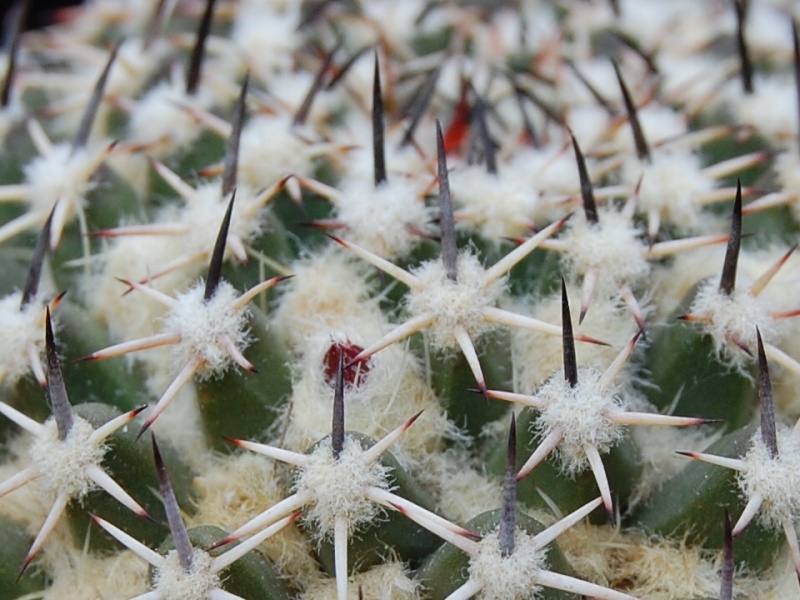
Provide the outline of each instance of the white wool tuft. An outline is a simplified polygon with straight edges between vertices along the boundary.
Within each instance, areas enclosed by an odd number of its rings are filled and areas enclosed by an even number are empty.
[[[795,219],[800,221],[800,155],[797,149],[793,147],[791,149],[778,155],[775,160],[775,170],[780,186],[780,191],[793,197],[793,199],[789,206]]]
[[[698,216],[702,207],[698,200],[701,195],[714,189],[714,183],[703,176],[700,158],[691,152],[680,150],[660,150],[652,153],[652,163],[642,162],[635,157],[625,161],[622,170],[622,182],[633,191],[641,179],[640,193],[637,208],[640,213],[646,215],[651,212],[658,212],[663,222],[676,226],[680,231],[693,231],[697,229],[699,222]]]
[[[256,189],[263,189],[276,183],[288,175],[293,174],[306,176],[311,174],[314,148],[292,129],[290,119],[284,116],[262,115],[250,119],[241,131],[240,146],[239,175],[241,180]]]
[[[504,237],[525,235],[536,221],[540,203],[537,191],[527,185],[527,181],[516,174],[520,172],[509,169],[501,175],[488,173],[483,165],[471,165],[462,170],[455,171],[449,176],[453,198],[458,207],[457,217],[460,222],[465,222],[468,228],[477,231],[490,240],[498,240]]]
[[[90,148],[80,148],[73,151],[70,145],[62,144],[53,147],[51,152],[43,156],[35,157],[24,169],[26,179],[31,188],[27,196],[34,209],[48,214],[58,199],[67,204],[67,220],[71,219],[76,209],[82,208],[85,204],[85,195],[90,189],[89,181],[96,167],[98,155],[106,149]]]
[[[419,186],[409,179],[394,177],[376,187],[371,181],[361,180],[353,180],[344,185],[340,199],[336,203],[335,219],[344,223],[350,233],[349,240],[384,258],[402,257],[409,254],[420,238],[412,230],[424,230],[432,218],[432,211],[419,196]]]
[[[573,387],[566,381],[562,373],[555,373],[535,395],[545,404],[533,426],[539,435],[543,437],[558,430],[564,436],[557,449],[561,462],[561,467],[566,473],[573,474],[582,471],[588,463],[584,446],[594,446],[601,454],[606,452],[624,437],[626,431],[623,427],[612,422],[609,417],[624,410],[624,404],[616,389],[600,388],[601,372],[592,368],[579,369],[577,385]]]
[[[532,536],[519,528],[515,530],[515,547],[513,553],[506,557],[502,556],[499,541],[499,534],[495,531],[483,537],[479,545],[478,552],[470,558],[469,572],[470,580],[482,583],[480,597],[484,600],[519,600],[535,598],[541,588],[537,583],[537,576],[539,571],[547,568],[546,551],[538,547]]]
[[[64,440],[59,439],[55,420],[52,416],[44,424],[44,428],[41,436],[34,438],[30,448],[31,459],[41,476],[36,480],[45,493],[53,497],[60,493],[65,493],[71,498],[80,499],[95,487],[93,480],[87,474],[87,468],[101,464],[106,448],[102,442],[89,442],[94,429],[89,423],[77,415],[73,415],[73,426]]]
[[[303,39],[300,33],[300,15],[299,5],[290,5],[282,10],[268,9],[263,5],[254,5],[242,4],[238,8],[229,36],[242,55],[234,60],[238,63],[242,61],[251,68],[257,68],[258,75],[266,79],[274,72],[287,71],[293,67],[292,57]]]
[[[186,95],[183,82],[163,82],[150,90],[138,103],[130,118],[129,133],[130,141],[135,144],[156,144],[149,151],[158,156],[168,156],[176,150],[186,148],[201,134],[202,128],[184,107],[190,107],[201,110],[207,110],[214,104],[214,97],[202,84],[194,95]]]
[[[176,295],[177,304],[164,316],[164,332],[178,333],[182,339],[175,347],[176,361],[183,366],[194,357],[199,358],[204,362],[198,376],[206,378],[222,374],[232,362],[232,357],[221,341],[226,337],[240,350],[245,349],[250,340],[247,328],[248,310],[234,310],[234,305],[239,293],[227,282],[221,281],[212,297],[207,302],[203,299],[205,284],[201,281],[186,292]]]
[[[800,440],[789,428],[779,427],[777,432],[778,458],[771,458],[759,432],[754,436],[749,449],[743,458],[746,467],[738,473],[738,481],[746,500],[758,493],[765,499],[758,517],[771,528],[780,529],[783,523],[788,521],[793,522],[800,516]]]
[[[343,449],[338,459],[333,458],[330,438],[323,439],[309,456],[311,460],[307,466],[297,471],[294,483],[294,491],[302,495],[309,494],[312,499],[306,507],[304,518],[315,525],[312,534],[316,539],[321,540],[332,535],[336,518],[342,516],[347,518],[349,535],[379,517],[384,509],[366,496],[369,488],[389,489],[388,477],[390,469],[377,460],[370,463],[365,462],[365,450],[357,440],[346,436]]]
[[[568,249],[564,256],[564,260],[570,272],[582,277],[588,272],[594,270],[598,274],[596,292],[601,293],[617,291],[620,284],[625,283],[633,286],[650,272],[650,265],[644,257],[645,247],[640,238],[641,230],[619,211],[598,208],[599,223],[589,223],[583,214],[576,215],[567,223],[560,239],[568,245]]]
[[[182,566],[176,550],[170,550],[165,557],[161,565],[157,567],[154,577],[154,587],[161,599],[204,600],[213,597],[209,594],[220,587],[220,577],[212,571],[213,558],[206,552],[200,549],[194,549],[191,568],[187,573]]]
[[[731,82],[728,89],[724,92],[729,106],[737,123],[752,126],[766,138],[788,142],[796,138],[798,107],[794,79],[789,77],[763,76],[756,74],[753,81],[754,92],[750,94],[743,94],[739,80]]]
[[[454,282],[448,278],[442,261],[437,259],[424,263],[412,272],[420,281],[421,289],[411,289],[407,296],[407,308],[412,315],[433,314],[437,318],[428,330],[432,344],[437,348],[453,349],[459,346],[453,330],[459,326],[464,328],[473,339],[490,329],[491,325],[483,318],[482,310],[487,307],[493,307],[504,290],[504,279],[497,280],[486,286],[484,280],[485,270],[476,256],[468,251],[458,254],[457,265],[458,279]]]
[[[755,350],[757,327],[765,341],[771,341],[778,333],[771,315],[772,308],[763,296],[754,297],[748,290],[748,284],[740,277],[736,288],[730,296],[719,290],[718,280],[710,279],[700,285],[689,312],[693,315],[705,319],[700,323],[706,333],[712,336],[717,358],[727,365],[744,372],[753,359],[732,342],[735,340]]]
[[[4,342],[0,347],[0,381],[13,385],[19,379],[30,371],[30,361],[27,350],[32,348],[37,356],[42,357],[44,352],[44,339],[42,324],[44,312],[44,302],[35,299],[20,310],[22,295],[19,291],[0,299],[0,329],[3,333]]]

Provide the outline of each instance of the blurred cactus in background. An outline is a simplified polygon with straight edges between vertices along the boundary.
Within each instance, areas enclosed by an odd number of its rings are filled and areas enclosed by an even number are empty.
[[[19,0],[8,11],[0,62],[0,333],[0,599],[425,600],[797,598],[800,559],[796,522],[800,517],[800,264],[794,254],[800,231],[800,8],[794,0],[521,0],[504,2],[221,0],[97,0],[58,11],[50,28],[23,31],[34,2]]]

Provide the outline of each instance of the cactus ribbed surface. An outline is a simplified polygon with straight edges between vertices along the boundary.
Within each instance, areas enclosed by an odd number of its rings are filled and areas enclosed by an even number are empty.
[[[8,14],[0,69],[0,600],[242,600],[622,599],[797,598],[800,573],[800,263],[794,253],[800,233],[800,5],[794,0],[534,0],[433,2],[424,0],[96,0],[57,13],[56,24],[40,31],[22,31],[35,2],[18,0]]]

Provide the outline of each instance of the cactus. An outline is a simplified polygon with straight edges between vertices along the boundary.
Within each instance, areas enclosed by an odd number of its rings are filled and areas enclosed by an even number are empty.
[[[0,53],[0,324],[0,599],[407,599],[638,598],[797,598],[800,435],[797,236],[800,229],[800,10],[792,0],[496,2],[209,0],[98,0],[67,12],[48,30],[22,32],[31,1],[18,0],[9,15],[5,49]]]

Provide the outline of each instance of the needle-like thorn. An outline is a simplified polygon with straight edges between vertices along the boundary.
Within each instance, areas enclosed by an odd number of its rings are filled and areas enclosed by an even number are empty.
[[[145,30],[142,46],[144,50],[149,50],[153,42],[159,35],[164,24],[165,12],[168,3],[167,0],[158,0],[155,8],[152,13]]]
[[[57,354],[49,308],[47,306],[46,311],[46,350],[48,369],[48,392],[52,412],[56,422],[59,440],[65,440],[73,425],[73,413],[67,394]]]
[[[400,145],[403,148],[414,141],[414,134],[419,123],[426,111],[429,105],[436,88],[436,84],[442,68],[437,68],[432,71],[422,84],[418,90],[412,97],[413,98],[411,106],[407,111],[402,112],[408,116],[409,123]]]
[[[762,439],[767,449],[770,458],[777,458],[778,452],[775,417],[775,411],[768,365],[761,335],[759,329],[756,327],[758,354],[758,364],[759,368],[758,379],[758,393],[760,408],[760,426]]]
[[[477,128],[482,147],[484,160],[485,160],[487,172],[490,174],[496,175],[498,171],[495,145],[489,133],[486,115],[486,105],[483,99],[475,92],[475,101],[473,109],[473,115],[476,120]]]
[[[578,372],[573,330],[566,286],[563,277],[561,281],[562,287],[562,325],[563,355],[565,379],[568,381],[571,387],[575,387],[578,382]]]
[[[71,151],[73,152],[85,146],[89,138],[94,121],[103,97],[106,84],[110,71],[117,56],[119,44],[115,44],[112,49],[104,68],[93,89],[92,94],[82,116],[81,120],[71,145]]]
[[[720,593],[719,600],[733,600],[733,586],[734,564],[732,530],[732,526],[728,509],[725,507],[724,516],[724,527],[723,560]]]
[[[742,236],[742,204],[741,181],[737,179],[737,187],[736,196],[733,209],[730,233],[727,246],[719,288],[719,290],[727,295],[731,295],[735,288],[737,267],[741,244]]]
[[[204,301],[209,301],[213,296],[220,282],[226,244],[235,198],[235,189],[229,203],[210,259],[204,294]]]
[[[160,490],[169,526],[181,565],[185,571],[189,572],[192,566],[193,551],[186,527],[181,515],[175,494],[154,435],[151,436],[153,452],[158,476]]]
[[[206,0],[206,6],[201,20],[198,29],[186,74],[186,82],[185,91],[187,95],[192,96],[196,93],[199,83],[205,51],[205,44],[210,32],[214,11],[215,0]]]
[[[506,470],[504,475],[500,525],[499,526],[499,540],[501,556],[507,557],[514,553],[515,539],[515,521],[517,482],[516,475],[516,434],[515,417],[512,412],[508,438],[507,461]]]
[[[373,142],[374,176],[374,185],[377,187],[387,181],[385,157],[384,124],[384,104],[381,90],[380,69],[378,54],[376,49],[375,56],[373,90],[372,124]]]
[[[15,5],[13,9],[13,14],[11,18],[11,29],[9,33],[9,39],[7,65],[5,76],[0,94],[0,109],[6,108],[9,104],[11,100],[11,93],[13,86],[21,37],[31,4],[31,0],[23,0]]]
[[[55,205],[49,215],[38,237],[29,269],[21,300],[20,310],[24,309],[37,295],[39,286],[44,259],[49,248],[50,234],[51,226]]]
[[[610,116],[613,116],[616,112],[615,108],[612,105],[584,75],[578,68],[573,61],[569,59],[565,59],[566,63],[590,93],[597,103],[603,107]]]
[[[335,384],[332,424],[331,445],[334,460],[338,460],[343,450],[345,433],[344,418],[344,352],[340,351]]]
[[[438,119],[436,125],[436,137],[438,161],[439,199],[441,215],[441,253],[447,277],[453,281],[457,281],[457,254],[455,224],[452,202],[450,192],[448,171],[444,146],[443,133]]]
[[[737,49],[740,60],[741,75],[743,90],[747,95],[752,94],[754,90],[753,83],[753,73],[752,64],[744,33],[746,16],[746,6],[745,0],[734,0],[734,5],[736,17],[737,30],[736,34],[737,44]]]
[[[291,124],[296,127],[304,124],[310,113],[314,100],[321,89],[325,78],[329,70],[333,60],[334,55],[341,45],[341,39],[326,56],[313,82],[296,113]]]
[[[641,160],[650,162],[651,158],[650,149],[639,120],[637,110],[629,91],[624,81],[618,65],[615,61],[611,61],[620,87],[634,140],[638,158]]]
[[[237,183],[240,140],[246,111],[246,99],[249,81],[249,72],[245,76],[231,122],[231,133],[226,143],[224,162],[224,171],[222,177],[222,194],[223,198],[232,193]]]
[[[592,223],[599,223],[599,218],[597,208],[593,192],[593,188],[586,164],[585,158],[574,135],[570,132],[571,139],[576,157],[579,173],[584,212],[587,222]]]

